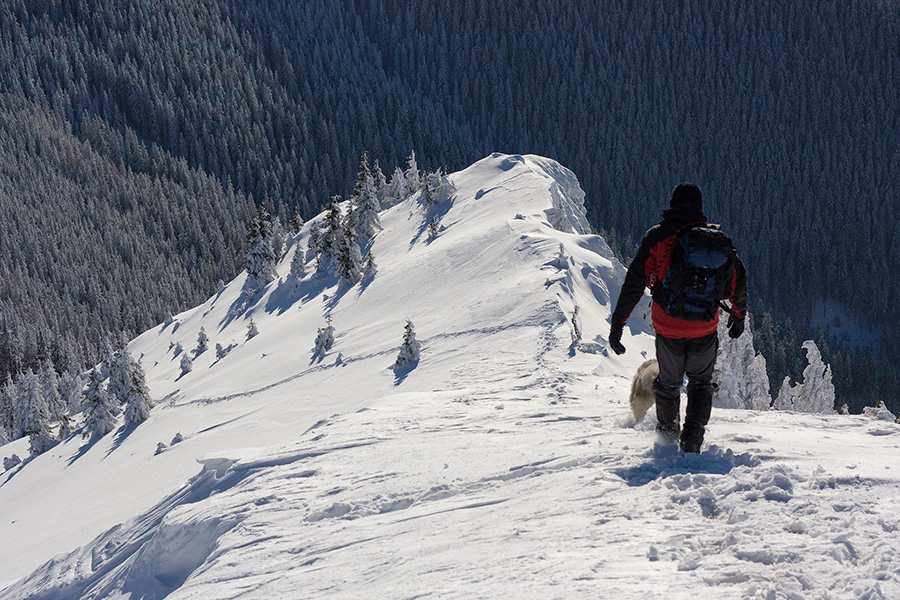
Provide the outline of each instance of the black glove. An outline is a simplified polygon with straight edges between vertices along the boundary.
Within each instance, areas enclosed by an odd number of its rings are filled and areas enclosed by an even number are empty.
[[[619,355],[623,354],[626,350],[621,341],[623,330],[621,327],[613,326],[608,337],[610,347],[611,347],[615,354]]]
[[[727,325],[729,335],[732,339],[736,339],[740,337],[744,330],[745,325],[743,318],[738,318],[732,314],[729,318]]]

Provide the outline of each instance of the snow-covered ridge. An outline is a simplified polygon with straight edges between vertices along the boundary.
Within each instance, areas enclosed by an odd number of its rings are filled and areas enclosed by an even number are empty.
[[[243,274],[203,304],[143,334],[129,345],[132,355],[140,357],[157,407],[138,428],[120,428],[91,445],[75,437],[0,477],[0,598],[357,598],[454,597],[647,598],[665,589],[668,598],[694,598],[699,588],[718,598],[765,598],[788,590],[799,597],[887,598],[900,593],[898,523],[892,502],[900,488],[893,466],[900,457],[900,427],[884,419],[714,410],[706,452],[687,458],[655,448],[652,417],[635,426],[626,407],[630,376],[654,347],[639,309],[626,330],[626,355],[605,352],[609,313],[625,272],[601,238],[587,233],[582,192],[573,173],[548,158],[495,154],[449,177],[456,189],[451,199],[429,205],[416,194],[380,213],[381,228],[371,247],[379,273],[352,285],[308,272],[299,282],[289,274],[295,251],[308,247],[308,224],[276,266],[277,279],[250,294]],[[413,322],[421,350],[418,362],[394,368],[408,320]],[[313,353],[317,332],[331,322],[335,341],[326,352]],[[207,334],[209,350],[194,354],[200,330]],[[192,354],[192,370],[182,373],[183,354]],[[436,238],[427,233],[434,218],[442,225]],[[217,357],[215,344],[231,350]],[[251,320],[259,333],[248,339]]]

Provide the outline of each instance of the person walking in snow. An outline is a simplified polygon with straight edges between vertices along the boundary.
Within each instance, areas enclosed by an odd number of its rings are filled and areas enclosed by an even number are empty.
[[[609,343],[616,355],[626,352],[621,340],[626,321],[648,287],[653,298],[651,316],[656,335],[655,343],[659,372],[654,384],[659,436],[667,443],[679,442],[683,452],[699,453],[711,412],[713,391],[712,379],[718,347],[717,329],[720,306],[729,311],[728,329],[730,337],[737,338],[743,333],[748,296],[746,272],[729,239],[716,225],[709,224],[702,210],[702,195],[697,185],[686,183],[676,186],[661,222],[647,231],[630,265],[612,317]],[[683,430],[680,426],[680,392],[685,374],[688,378],[686,415]],[[730,308],[720,302],[726,299],[730,301]]]

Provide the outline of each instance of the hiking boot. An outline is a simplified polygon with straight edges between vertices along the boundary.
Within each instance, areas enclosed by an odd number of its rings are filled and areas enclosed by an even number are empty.
[[[668,445],[676,444],[679,440],[680,428],[677,422],[673,423],[658,423],[656,429],[659,441],[661,444]]]
[[[687,422],[681,434],[680,443],[681,450],[685,453],[699,453],[702,446],[705,431],[704,427],[691,422]]]

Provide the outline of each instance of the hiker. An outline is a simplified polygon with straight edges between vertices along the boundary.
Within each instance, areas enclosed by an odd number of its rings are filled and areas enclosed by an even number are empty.
[[[686,183],[676,186],[661,222],[647,231],[628,270],[611,322],[609,345],[617,355],[626,352],[621,340],[624,326],[633,309],[643,296],[644,288],[649,287],[653,298],[651,314],[656,336],[655,342],[659,373],[654,383],[659,436],[664,443],[679,443],[683,452],[699,453],[711,411],[713,391],[712,379],[718,345],[717,329],[720,307],[729,311],[728,331],[731,338],[738,338],[743,332],[748,294],[746,272],[729,239],[716,225],[709,224],[702,210],[701,192],[696,185]],[[680,393],[685,373],[688,377],[686,414],[683,431],[680,426]],[[730,300],[730,308],[720,301]]]

